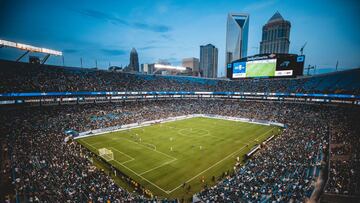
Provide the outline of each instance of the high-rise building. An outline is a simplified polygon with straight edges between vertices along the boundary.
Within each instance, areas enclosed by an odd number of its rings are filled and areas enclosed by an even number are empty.
[[[135,48],[132,48],[131,52],[130,53],[130,63],[129,63],[127,71],[134,72],[139,72],[139,61],[137,52]]]
[[[216,78],[217,77],[218,65],[218,50],[215,46],[211,44],[206,44],[208,45],[204,45],[200,46],[200,72],[202,77],[212,78]]]
[[[184,67],[191,68],[191,69],[193,73],[193,75],[198,75],[199,71],[199,59],[197,58],[192,57],[190,58],[184,58],[182,61],[182,66]]]
[[[291,23],[283,18],[279,12],[277,11],[269,20],[263,27],[262,40],[260,43],[260,54],[269,53],[289,53],[290,37],[290,33]]]
[[[249,20],[249,15],[247,14],[235,13],[229,13],[228,16],[227,21],[226,36],[226,40],[225,67],[226,69],[227,63],[228,64],[235,60],[246,57],[247,55],[248,40]]]
[[[155,68],[154,67],[154,63],[152,64],[141,64],[141,68],[140,72],[146,74],[153,74]]]

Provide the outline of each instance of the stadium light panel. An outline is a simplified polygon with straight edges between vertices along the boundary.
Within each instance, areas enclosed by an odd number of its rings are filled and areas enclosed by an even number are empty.
[[[50,49],[37,47],[25,44],[13,42],[5,40],[1,40],[0,38],[0,45],[4,45],[3,46],[16,48],[33,52],[36,52],[48,54],[59,56],[62,56],[62,52],[60,51],[52,50]]]
[[[158,69],[169,69],[183,71],[187,69],[184,67],[178,66],[174,66],[159,64],[155,64],[154,67]]]

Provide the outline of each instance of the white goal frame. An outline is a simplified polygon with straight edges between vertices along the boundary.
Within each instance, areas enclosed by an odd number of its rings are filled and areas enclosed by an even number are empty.
[[[112,151],[112,150],[105,148],[100,148],[99,150],[98,148],[99,156],[101,157],[107,161],[115,160],[114,159],[114,155]]]

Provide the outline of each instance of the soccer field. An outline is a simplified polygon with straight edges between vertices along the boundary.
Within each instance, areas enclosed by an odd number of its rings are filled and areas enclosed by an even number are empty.
[[[267,138],[280,132],[279,127],[254,124],[242,122],[210,118],[196,117],[198,118],[192,118],[127,130],[78,139],[77,141],[98,155],[98,149],[105,148],[112,150],[115,159],[109,162],[115,167],[138,182],[144,187],[150,190],[154,195],[171,198],[186,198],[199,191],[206,185],[212,185],[216,183],[212,177],[215,176],[217,181],[227,171],[231,172],[238,156],[242,159],[244,155],[254,146]]]

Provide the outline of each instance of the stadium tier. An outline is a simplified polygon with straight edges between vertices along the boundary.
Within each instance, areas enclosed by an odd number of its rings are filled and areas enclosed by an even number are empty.
[[[358,201],[360,194],[360,165],[359,158],[360,132],[359,119],[360,69],[309,77],[281,79],[249,79],[234,81],[173,76],[159,76],[112,72],[101,70],[75,68],[0,61],[0,96],[2,102],[0,106],[2,166],[2,195],[11,202],[209,202],[251,202]]]
[[[160,76],[136,74],[122,73],[93,69],[52,66],[45,65],[41,66],[33,64],[4,61],[0,61],[0,76],[2,79],[0,89],[0,93],[27,92],[61,92],[84,91],[203,91],[226,92],[268,92],[303,93],[321,93],[354,94],[359,95],[360,91],[360,69],[351,70],[311,77],[305,77],[293,79],[248,79],[237,81],[220,80],[191,77],[171,76]]]

